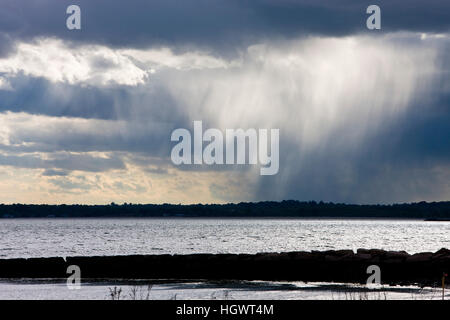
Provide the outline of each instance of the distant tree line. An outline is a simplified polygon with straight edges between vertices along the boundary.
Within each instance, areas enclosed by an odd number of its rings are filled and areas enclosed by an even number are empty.
[[[411,218],[445,220],[450,219],[450,201],[442,202],[423,202],[403,204],[381,205],[362,205],[318,202],[312,201],[305,202],[290,200],[278,202],[256,202],[229,204],[194,204],[190,205],[162,204],[137,204],[125,203],[120,205],[113,203],[109,205],[54,205],[0,204],[0,218],[22,218],[57,217],[239,217],[243,218],[262,217],[339,217],[350,218],[354,217],[381,218]]]

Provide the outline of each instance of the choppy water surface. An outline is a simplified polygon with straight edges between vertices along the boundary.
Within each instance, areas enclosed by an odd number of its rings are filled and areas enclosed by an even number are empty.
[[[183,219],[0,219],[0,258],[93,255],[160,254],[167,253],[243,253],[323,250],[338,249],[377,248],[392,250],[404,250],[410,253],[429,251],[435,251],[443,247],[450,248],[450,222],[430,222],[414,220],[350,220],[308,219]]]

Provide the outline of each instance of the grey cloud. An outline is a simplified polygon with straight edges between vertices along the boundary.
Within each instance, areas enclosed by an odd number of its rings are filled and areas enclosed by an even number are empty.
[[[44,159],[37,155],[29,154],[24,155],[0,155],[0,165],[9,166],[20,168],[39,169],[60,169],[68,171],[77,170],[91,172],[100,172],[115,169],[124,169],[125,165],[121,159],[116,157],[106,158],[96,157],[86,154],[56,154],[53,159]],[[55,171],[46,171],[48,176],[52,172],[54,176]],[[55,172],[61,172],[60,170]]]
[[[66,176],[70,173],[68,171],[64,170],[47,169],[41,174],[44,176]]]
[[[149,173],[156,174],[158,174],[163,175],[168,174],[168,169],[163,167],[148,167],[143,170]]]
[[[181,108],[173,98],[164,85],[155,77],[150,84],[134,87],[124,87],[120,86],[108,87],[88,87],[80,85],[71,85],[63,83],[52,83],[46,79],[20,76],[7,78],[14,90],[0,91],[0,111],[25,112],[32,114],[39,114],[62,117],[74,117],[90,119],[134,119],[160,121],[170,120],[175,123],[184,121],[182,113],[176,113],[177,109]]]
[[[32,131],[19,131],[15,132],[11,135],[11,139],[18,144],[10,145],[0,145],[0,149],[13,153],[51,152],[88,152],[92,151],[105,152],[136,152],[145,154],[147,156],[168,157],[170,154],[170,140],[171,126],[160,126],[156,128],[150,124],[147,128],[146,123],[131,122],[124,127],[116,128],[113,123],[110,127],[103,128],[109,132],[96,131],[95,127],[91,127],[89,131],[77,130],[72,130],[72,132],[66,132],[62,125],[50,132],[34,134]]]
[[[84,154],[73,154],[69,155],[64,155],[54,159],[46,161],[49,165],[53,167],[58,168],[69,170],[76,170],[92,172],[96,172],[107,171],[113,169],[125,169],[125,165],[121,159],[116,157],[106,158],[96,157]]]
[[[0,58],[5,57],[14,52],[14,47],[15,49],[14,43],[10,36],[6,33],[4,32],[0,32]]]
[[[183,1],[167,0],[148,1],[138,0],[124,2],[119,0],[75,1],[64,0],[58,1],[43,0],[30,2],[25,0],[3,0],[0,16],[0,31],[9,34],[13,40],[22,39],[27,40],[41,36],[62,38],[73,42],[102,43],[112,46],[142,47],[167,45],[182,50],[194,47],[199,48],[210,48],[218,54],[226,55],[240,47],[271,37],[288,37],[306,35],[324,35],[339,36],[365,32],[366,8],[373,2],[369,1],[347,0],[338,2],[318,0],[261,0],[257,1],[223,0],[218,1],[196,0]],[[382,0],[376,2],[382,9],[383,32],[401,31],[440,32],[448,31],[450,24],[450,2],[441,0],[419,1]],[[82,9],[82,31],[70,31],[65,28],[66,9],[69,4],[78,4]]]
[[[69,192],[72,190],[91,190],[98,186],[95,186],[97,185],[91,183],[87,183],[83,181],[75,180],[71,180],[65,177],[60,177],[62,178],[58,178],[50,179],[49,182],[65,192]]]

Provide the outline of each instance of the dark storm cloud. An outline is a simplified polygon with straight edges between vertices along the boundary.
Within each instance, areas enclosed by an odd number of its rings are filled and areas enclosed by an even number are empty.
[[[44,78],[27,77],[20,74],[16,76],[7,78],[14,90],[0,90],[0,112],[10,111],[15,112],[24,112],[32,114],[41,114],[59,117],[74,117],[90,119],[103,119],[110,120],[140,118],[140,120],[167,121],[174,123],[183,122],[182,114],[176,112],[176,108],[181,108],[167,91],[163,84],[158,83],[156,76],[152,79],[152,83],[148,86],[120,86],[102,87],[77,85],[60,82],[54,83]]]
[[[32,114],[43,114],[51,116],[59,116],[89,118],[104,119],[128,118],[130,115],[130,108],[127,104],[136,90],[122,87],[106,88],[101,88],[90,86],[72,85],[65,83],[53,83],[43,78],[28,77],[20,75],[15,77],[10,77],[9,81],[14,90],[0,90],[0,111],[25,112]]]
[[[170,154],[170,147],[169,140],[172,130],[172,126],[160,127],[153,130],[156,126],[135,123],[131,123],[124,128],[115,127],[114,124],[106,128],[101,128],[97,131],[93,130],[88,131],[78,130],[72,126],[67,126],[65,131],[64,124],[54,127],[52,132],[41,133],[23,129],[19,131],[12,133],[10,139],[16,144],[8,145],[0,144],[0,150],[15,154],[24,153],[47,152],[49,153],[62,151],[73,152],[89,152],[93,151],[104,152],[135,152],[145,154],[147,157],[152,156],[165,157]],[[13,161],[17,160],[18,167],[22,167],[23,159],[19,157],[17,158],[12,158],[8,165],[13,165]],[[54,163],[61,169],[63,164],[55,159]],[[63,159],[62,163],[71,159]],[[95,124],[91,124],[92,128],[95,128]],[[49,124],[43,123],[43,127]],[[84,159],[80,157],[80,162]],[[90,160],[89,156],[86,160]],[[0,165],[3,164],[0,160]]]
[[[199,0],[180,1],[170,0],[147,1],[141,0],[128,1],[114,0],[50,1],[4,0],[1,5],[0,18],[0,32],[8,35],[13,40],[22,39],[27,40],[39,36],[52,36],[77,42],[98,43],[122,47],[143,47],[167,45],[181,49],[196,47],[210,48],[222,54],[232,51],[237,47],[269,37],[286,37],[306,35],[334,35],[338,36],[367,31],[365,25],[367,15],[364,11],[373,1],[269,0],[221,0],[217,1]],[[441,0],[419,1],[386,0],[375,2],[382,8],[382,30],[387,32],[403,30],[427,32],[442,32],[450,30],[450,2]],[[82,31],[70,31],[65,28],[66,9],[69,4],[78,4],[82,11]],[[8,52],[7,43],[1,43],[0,53]]]
[[[63,177],[74,170],[96,172],[127,168],[125,163],[139,166],[149,173],[169,174],[170,163],[170,133],[177,128],[192,128],[192,120],[206,117],[205,113],[217,111],[212,104],[196,110],[196,106],[212,94],[206,90],[203,98],[190,100],[178,92],[185,87],[172,84],[180,78],[187,84],[197,81],[196,77],[183,77],[180,71],[162,69],[149,76],[149,81],[133,86],[109,85],[90,85],[81,81],[74,83],[60,82],[32,75],[27,76],[21,71],[4,77],[13,90],[0,90],[0,111],[3,115],[9,112],[51,116],[39,118],[43,126],[33,123],[7,132],[11,143],[1,145],[0,165],[22,168],[42,169],[42,176],[55,176],[54,184],[64,189],[76,188]],[[104,44],[111,47],[132,48],[146,48],[152,46],[167,46],[176,51],[207,49],[218,55],[226,56],[257,42],[261,43],[305,36],[340,36],[368,32],[373,36],[380,33],[366,30],[366,9],[373,1],[270,0],[248,1],[243,0],[137,1],[101,0],[70,1],[64,0],[3,0],[0,5],[0,58],[14,53],[16,41],[29,41],[38,37],[54,37],[63,39],[75,51],[78,44]],[[364,139],[362,144],[354,148],[339,148],[347,143],[337,134],[305,156],[299,152],[297,144],[289,137],[283,136],[283,126],[280,126],[280,172],[274,176],[258,178],[253,199],[240,199],[236,192],[242,181],[226,186],[220,180],[209,187],[215,197],[228,201],[251,200],[311,199],[341,202],[391,202],[421,200],[435,200],[448,193],[450,154],[450,64],[448,43],[444,41],[437,60],[443,62],[440,68],[441,75],[429,89],[428,98],[409,106],[404,116],[379,128],[376,133]],[[382,9],[382,32],[411,31],[437,33],[450,31],[450,1],[410,1],[391,0],[376,2]],[[66,9],[69,4],[80,4],[82,11],[82,31],[70,31],[65,28]],[[248,167],[201,167],[176,167],[183,171],[204,171],[241,170],[244,174]],[[99,74],[113,67],[112,61],[99,57],[88,61]],[[86,125],[77,130],[80,119],[109,120],[113,124]],[[111,152],[113,156],[106,158],[68,153],[90,151]],[[228,72],[241,71],[230,68],[224,72],[213,70],[210,79],[229,76]],[[395,42],[399,46],[419,40],[406,37]],[[75,125],[56,123],[67,116]],[[262,89],[271,90],[270,86],[284,77],[279,77]],[[210,83],[198,81],[199,91]],[[114,127],[115,120],[123,121],[125,125]],[[246,95],[244,91],[226,91],[225,85],[223,91]],[[35,153],[49,153],[50,157],[42,157]],[[409,59],[406,52],[397,59]],[[198,79],[202,79],[203,71],[198,71]],[[296,113],[295,105],[288,112]],[[251,68],[263,68],[255,63]],[[297,88],[301,89],[302,83],[296,83]]]
[[[280,160],[280,174],[270,177],[261,177],[258,189],[253,200],[272,200],[295,199],[305,200],[318,199],[326,201],[356,203],[391,203],[398,202],[446,200],[450,187],[448,183],[450,176],[448,169],[450,162],[450,98],[441,95],[428,105],[416,105],[401,119],[389,125],[380,128],[376,135],[364,141],[362,145],[352,151],[340,149],[342,138],[338,135],[334,136],[325,147],[320,149],[304,158],[298,153],[297,148],[286,139],[280,141],[280,154],[284,155]]]

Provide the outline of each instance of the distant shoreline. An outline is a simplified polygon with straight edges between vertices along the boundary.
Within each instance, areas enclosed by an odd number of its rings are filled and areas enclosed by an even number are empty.
[[[423,202],[404,204],[380,205],[361,205],[317,202],[313,201],[303,202],[292,200],[287,200],[279,202],[270,202],[272,201],[229,204],[194,204],[190,205],[160,204],[135,204],[125,203],[120,205],[113,203],[109,205],[41,205],[12,204],[10,205],[0,204],[0,218],[117,218],[121,217],[136,218],[262,218],[308,218],[312,219],[323,218],[331,219],[335,218],[342,219],[358,218],[387,219],[418,219],[430,221],[450,221],[450,201],[442,202]]]

